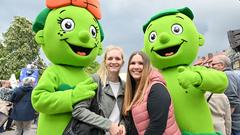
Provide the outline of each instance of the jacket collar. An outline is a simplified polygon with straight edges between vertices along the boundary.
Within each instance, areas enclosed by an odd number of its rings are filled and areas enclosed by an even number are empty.
[[[232,71],[232,68],[228,67],[227,67],[223,70],[226,71]]]
[[[120,85],[119,89],[118,94],[117,96],[122,95],[124,95],[125,83],[120,77],[118,77],[120,81]],[[110,86],[109,81],[107,81],[106,85],[104,87],[104,92],[109,95],[114,96],[114,95]]]

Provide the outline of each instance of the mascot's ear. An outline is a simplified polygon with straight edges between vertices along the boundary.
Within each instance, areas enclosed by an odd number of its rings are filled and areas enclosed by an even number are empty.
[[[102,46],[101,42],[98,48],[98,54],[99,56],[102,55],[103,51]]]
[[[203,35],[201,34],[199,34],[199,46],[202,46],[204,44],[205,40]]]
[[[40,45],[44,45],[44,39],[43,34],[43,30],[40,30],[36,33],[35,37],[35,41]]]

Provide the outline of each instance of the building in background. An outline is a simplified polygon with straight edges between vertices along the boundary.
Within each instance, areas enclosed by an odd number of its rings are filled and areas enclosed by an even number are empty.
[[[228,38],[230,46],[229,48],[220,52],[212,53],[208,53],[208,55],[206,56],[198,57],[198,58],[194,64],[195,65],[200,65],[208,67],[212,60],[212,58],[214,55],[223,54],[227,55],[231,60],[232,66],[232,68],[236,70],[240,70],[240,29],[236,29],[238,30],[231,30],[227,32],[228,36]]]

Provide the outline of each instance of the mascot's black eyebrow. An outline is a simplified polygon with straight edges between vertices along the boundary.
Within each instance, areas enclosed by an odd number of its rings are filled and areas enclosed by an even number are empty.
[[[148,30],[152,25],[151,23],[147,28],[146,30]]]
[[[184,18],[180,16],[176,16],[176,17],[184,20]]]
[[[65,11],[67,10],[64,9],[60,11],[60,14]]]
[[[94,17],[93,19],[97,24],[97,21]]]

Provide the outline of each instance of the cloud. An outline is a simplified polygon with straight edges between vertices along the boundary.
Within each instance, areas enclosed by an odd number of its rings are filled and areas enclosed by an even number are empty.
[[[44,7],[44,0],[40,1],[26,0],[1,0],[0,11],[0,32],[6,32],[6,31],[9,27],[11,22],[13,21],[13,17],[16,16],[21,16],[25,17],[31,21],[33,21],[37,15]]]
[[[240,17],[239,10],[240,6],[240,2],[236,0],[219,0],[203,1],[199,0],[185,1],[181,0],[165,1],[153,0],[149,1],[125,0],[113,0],[111,1],[102,1],[103,7],[103,23],[105,32],[110,34],[109,35],[104,42],[108,44],[112,42],[117,43],[122,46],[128,55],[134,50],[140,50],[143,46],[143,40],[142,25],[153,15],[161,10],[169,8],[178,8],[186,6],[190,7],[193,11],[195,16],[194,21],[200,33],[204,34],[205,40],[205,44],[200,50],[199,55],[205,55],[210,52],[220,51],[229,47],[228,40],[226,34],[228,30],[240,28],[240,24],[238,20]]]

